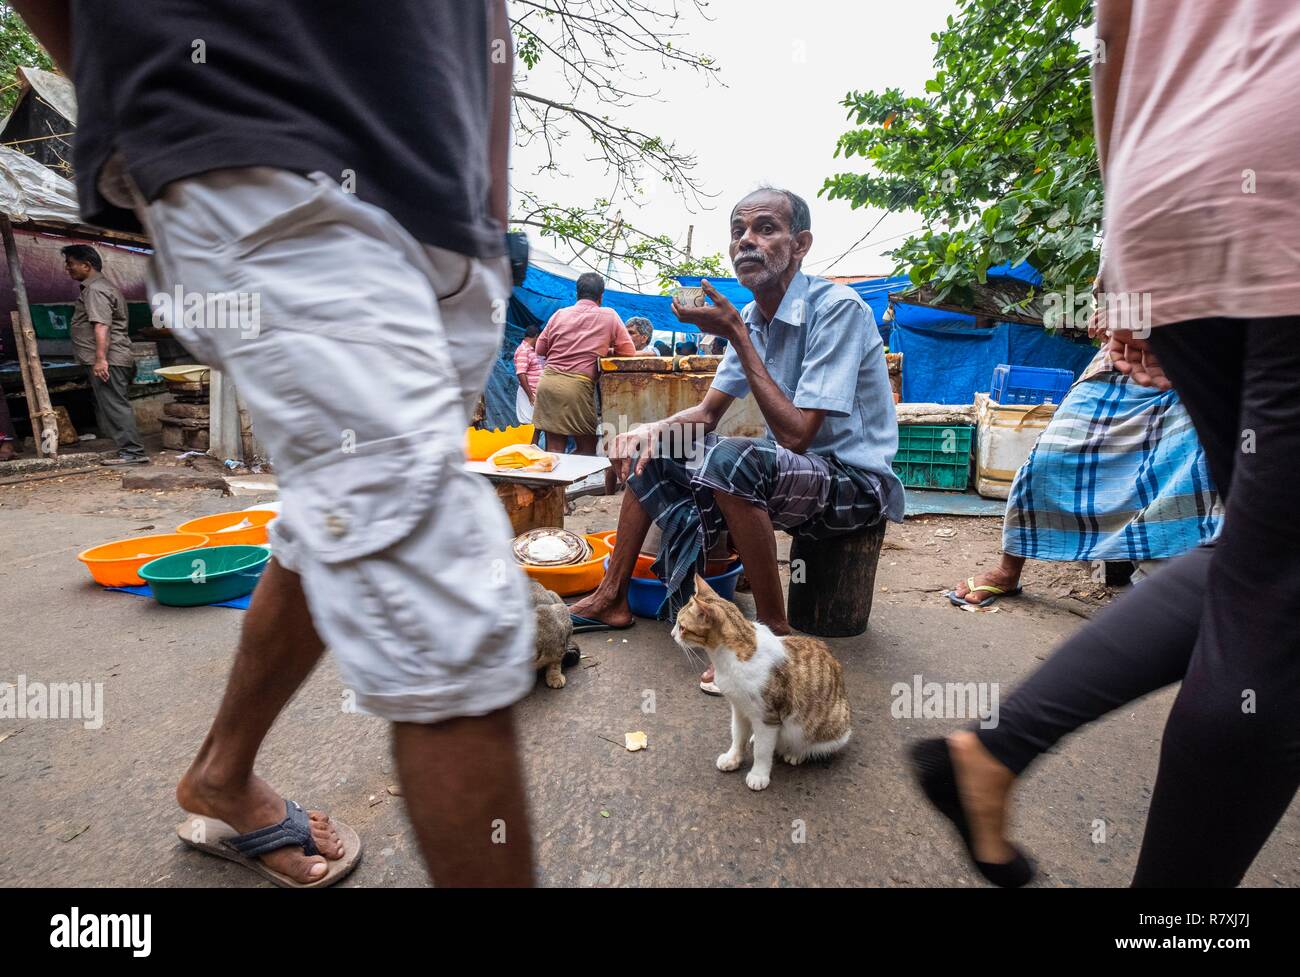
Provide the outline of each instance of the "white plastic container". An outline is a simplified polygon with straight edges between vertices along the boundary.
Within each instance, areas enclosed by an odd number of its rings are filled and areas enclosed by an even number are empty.
[[[1047,403],[1035,405],[1003,405],[990,401],[987,393],[976,393],[975,405],[977,433],[976,458],[976,488],[979,495],[990,498],[1007,499],[1016,473],[1026,460],[1035,443],[1054,415],[1057,405]]]
[[[146,384],[159,382],[161,378],[155,372],[161,365],[156,342],[132,342],[130,346],[135,368],[135,372],[132,382],[136,384]]]

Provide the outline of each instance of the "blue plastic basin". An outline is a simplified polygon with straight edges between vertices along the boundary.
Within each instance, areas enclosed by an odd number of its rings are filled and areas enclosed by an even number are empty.
[[[667,586],[659,579],[635,577],[629,579],[628,601],[630,610],[638,617],[654,619],[667,596]],[[737,560],[722,574],[705,578],[706,582],[721,596],[729,600],[733,599],[738,578],[743,571],[743,564]],[[607,557],[605,564],[607,571],[609,561]]]

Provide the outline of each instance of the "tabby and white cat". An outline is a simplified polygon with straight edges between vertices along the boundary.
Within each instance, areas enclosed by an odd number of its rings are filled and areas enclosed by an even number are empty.
[[[731,705],[731,748],[716,759],[718,770],[729,771],[739,769],[752,734],[754,762],[745,779],[748,787],[757,791],[769,786],[773,757],[778,754],[788,763],[797,764],[806,759],[830,755],[845,746],[851,735],[849,706],[840,665],[823,642],[807,636],[776,636],[764,625],[748,621],[734,604],[720,596],[697,574],[695,595],[679,613],[673,632],[674,639],[690,655],[707,654],[716,669],[715,683]]]
[[[563,598],[543,586],[535,580],[530,580],[530,590],[536,617],[534,668],[540,669],[546,668],[545,681],[548,687],[555,689],[563,688],[567,682],[562,670],[562,662],[571,642],[573,630],[572,619]]]

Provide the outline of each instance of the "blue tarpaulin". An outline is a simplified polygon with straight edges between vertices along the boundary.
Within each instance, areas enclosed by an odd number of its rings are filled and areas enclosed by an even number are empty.
[[[544,324],[557,309],[573,305],[576,301],[576,281],[531,266],[523,284],[515,289],[514,296],[534,316]],[[678,321],[671,312],[671,297],[636,294],[607,288],[604,293],[602,304],[615,310],[624,322],[635,316],[641,316],[650,320],[655,329],[682,332],[696,332],[695,327]]]
[[[514,370],[513,357],[527,326],[533,324],[544,326],[555,312],[576,302],[576,283],[574,279],[555,274],[534,266],[529,268],[524,283],[514,289],[507,313],[507,324],[499,356],[494,366],[485,394],[485,426],[500,429],[516,423],[516,396],[518,384]],[[695,327],[679,322],[671,312],[671,298],[662,296],[651,296],[606,289],[602,303],[615,310],[624,322],[635,316],[642,316],[650,320],[655,329],[696,333]]]
[[[902,401],[970,405],[976,392],[989,391],[995,365],[1006,364],[1069,369],[1077,378],[1097,351],[1090,343],[1069,340],[1046,333],[1041,327],[1003,322],[991,328],[975,326],[973,319],[919,307],[899,305],[895,308],[896,320],[890,333],[890,350],[903,354]],[[945,318],[937,320],[917,321],[917,312]]]
[[[514,370],[513,357],[526,327],[532,323],[543,327],[555,312],[576,302],[576,280],[530,266],[523,284],[515,288],[508,309],[505,336],[485,394],[485,425],[490,428],[503,428],[516,423],[515,407],[518,384]],[[656,330],[696,333],[696,327],[678,321],[671,311],[671,298],[606,289],[602,304],[615,310],[624,322],[637,315],[649,319]]]
[[[976,326],[975,317],[927,307],[900,303],[895,306],[893,323],[883,322],[890,292],[900,292],[911,286],[906,275],[847,284],[870,306],[889,351],[903,353],[902,401],[909,402],[972,404],[975,393],[989,391],[995,365],[1004,364],[1070,369],[1078,377],[1097,350],[1090,343],[1048,334],[1041,327],[1001,322],[992,328]],[[739,308],[752,301],[752,294],[734,279],[710,279],[710,283]],[[989,278],[1008,277],[1039,284],[1041,276],[1027,264],[1013,267],[1005,265],[990,269]],[[682,285],[699,285],[700,278],[681,277]]]
[[[495,429],[503,429],[517,423],[516,408],[516,397],[519,387],[514,368],[513,356],[523,338],[525,328],[531,324],[542,324],[518,298],[518,288],[508,304],[506,326],[498,357],[494,364],[484,393],[485,407],[484,427]]]
[[[905,290],[910,284],[906,277],[890,277],[848,284],[870,306],[890,351],[903,353],[902,399],[906,402],[971,404],[977,391],[989,390],[994,367],[1000,363],[1069,369],[1077,377],[1096,352],[1090,343],[1051,335],[1039,327],[1004,322],[990,328],[976,326],[974,317],[916,305],[897,304],[893,323],[883,323],[889,293]],[[516,287],[510,304],[505,338],[488,387],[486,425],[499,428],[515,423],[516,382],[512,357],[527,324],[544,325],[555,311],[576,302],[576,281],[532,266],[522,286]],[[696,332],[695,327],[677,320],[671,310],[671,298],[606,289],[603,304],[614,309],[625,322],[634,315],[648,318],[657,331]],[[752,300],[752,294],[734,278],[709,278],[710,283],[740,310]],[[989,277],[1006,276],[1037,283],[1041,276],[1024,264],[1015,268],[1004,266],[990,270]],[[677,280],[684,286],[698,286],[701,278],[684,276]]]

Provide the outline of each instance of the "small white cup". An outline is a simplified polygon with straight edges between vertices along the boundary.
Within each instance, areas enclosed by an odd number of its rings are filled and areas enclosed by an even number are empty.
[[[695,286],[693,287],[679,287],[673,290],[673,297],[679,305],[686,307],[703,307],[707,304],[703,287]]]

